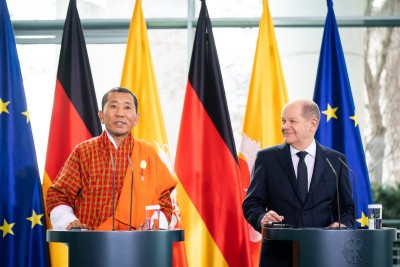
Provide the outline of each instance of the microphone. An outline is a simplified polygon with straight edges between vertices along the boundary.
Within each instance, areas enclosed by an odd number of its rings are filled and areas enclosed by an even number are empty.
[[[352,175],[353,176],[354,192],[354,228],[356,231],[357,227],[357,223],[356,206],[357,201],[356,194],[356,177],[354,173],[346,163],[339,157],[338,158],[338,159],[346,168]]]
[[[113,157],[112,152],[110,152],[111,163],[112,167],[112,231],[116,230],[115,229],[114,227],[115,213],[115,179],[115,165]]]
[[[131,231],[132,219],[132,197],[133,193],[134,177],[133,166],[130,158],[128,154],[128,160],[131,172],[131,180],[130,197],[130,204],[129,227],[129,231]]]
[[[337,173],[333,167],[328,157],[326,157],[326,161],[327,161],[331,169],[335,175],[336,181],[336,190],[337,200],[338,216],[339,229],[341,229],[341,216],[340,207],[339,194],[338,177]]]

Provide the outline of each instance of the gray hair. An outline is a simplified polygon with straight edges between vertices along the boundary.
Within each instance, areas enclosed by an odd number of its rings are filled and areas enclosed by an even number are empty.
[[[320,121],[320,110],[318,106],[315,102],[311,101],[306,101],[308,102],[304,102],[302,106],[302,116],[307,119],[309,120],[315,118],[319,121]]]

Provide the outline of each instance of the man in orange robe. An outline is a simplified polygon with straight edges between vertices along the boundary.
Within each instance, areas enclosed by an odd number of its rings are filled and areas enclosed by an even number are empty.
[[[130,221],[133,229],[140,229],[145,220],[145,206],[159,204],[168,224],[171,220],[172,210],[170,195],[177,183],[152,146],[143,141],[135,140],[131,134],[132,128],[137,125],[139,118],[137,98],[132,92],[124,88],[117,87],[112,89],[103,96],[102,103],[102,109],[99,113],[100,120],[105,126],[105,130],[100,136],[87,140],[76,146],[48,191],[46,201],[53,229],[71,229],[71,227],[80,227],[92,230],[111,230],[112,226],[117,230],[128,230]],[[133,164],[131,169],[129,161]],[[133,187],[132,184],[132,172],[133,174]],[[113,216],[113,206],[115,210]]]

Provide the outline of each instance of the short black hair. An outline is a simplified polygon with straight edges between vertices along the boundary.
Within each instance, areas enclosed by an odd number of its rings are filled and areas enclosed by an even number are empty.
[[[107,101],[110,94],[115,92],[124,93],[129,93],[134,99],[134,103],[136,110],[137,113],[138,111],[138,101],[136,96],[133,92],[126,88],[122,87],[114,87],[105,93],[102,99],[102,110],[104,110],[104,107]]]

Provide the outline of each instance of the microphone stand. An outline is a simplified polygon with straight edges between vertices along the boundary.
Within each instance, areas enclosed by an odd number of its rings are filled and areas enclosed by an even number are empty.
[[[356,206],[357,199],[356,194],[356,177],[354,173],[346,163],[339,157],[338,158],[339,160],[347,169],[353,175],[354,193],[354,224],[354,228],[356,231],[357,227],[357,218],[356,211],[357,213]]]
[[[112,152],[110,152],[111,163],[112,167],[112,231],[116,230],[115,229],[114,227],[115,213],[115,179],[115,165],[113,157]]]
[[[338,177],[337,172],[336,172],[328,158],[326,156],[326,160],[328,163],[333,172],[334,172],[336,180],[336,188],[337,202],[338,214],[339,230],[341,229],[341,216],[340,207],[339,194]]]
[[[133,167],[132,162],[128,154],[128,160],[131,172],[131,180],[130,197],[130,207],[129,224],[129,231],[131,231],[132,219],[132,197],[133,193],[134,177]]]

